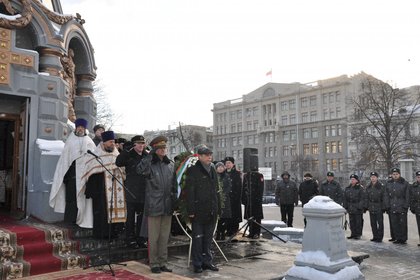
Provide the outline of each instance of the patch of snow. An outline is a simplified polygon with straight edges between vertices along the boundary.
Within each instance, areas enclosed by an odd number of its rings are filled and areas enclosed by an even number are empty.
[[[318,195],[318,196],[313,197],[308,203],[304,205],[304,208],[325,209],[342,209],[342,206],[333,201],[330,197],[326,196],[322,196]]]
[[[38,145],[42,155],[61,155],[63,149],[65,144],[64,143],[63,141],[59,140],[51,140],[39,139],[39,137],[36,141],[37,146]]]
[[[357,266],[349,266],[345,267],[336,273],[332,274],[314,269],[314,268],[307,267],[293,266],[287,273],[288,276],[305,279],[311,279],[334,280],[347,280],[362,279],[363,275]],[[287,276],[284,278],[287,280]]]
[[[9,20],[15,20],[19,18],[21,18],[21,14],[13,15],[7,15],[0,13],[0,18],[3,18]]]
[[[299,261],[304,263],[313,264],[321,266],[330,266],[342,263],[343,259],[334,261],[331,261],[329,257],[327,256],[325,252],[318,250],[316,251],[308,251],[299,253],[296,257],[296,261]]]

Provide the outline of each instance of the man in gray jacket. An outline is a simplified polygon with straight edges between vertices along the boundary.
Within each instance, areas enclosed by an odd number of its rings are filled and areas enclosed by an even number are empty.
[[[174,164],[167,156],[167,138],[163,136],[158,136],[149,143],[152,148],[150,153],[140,161],[137,167],[137,173],[146,177],[146,182],[145,203],[144,214],[147,218],[148,230],[149,252],[149,263],[152,273],[169,272],[173,271],[167,267],[168,252],[168,242],[170,233],[173,208],[173,202],[176,197],[176,179],[174,169]]]

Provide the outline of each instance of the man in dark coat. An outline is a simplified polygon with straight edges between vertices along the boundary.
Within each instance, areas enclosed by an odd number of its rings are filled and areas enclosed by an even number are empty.
[[[187,195],[187,207],[188,215],[192,223],[192,260],[195,273],[201,273],[204,269],[209,269],[213,271],[218,271],[218,269],[213,263],[213,258],[210,247],[213,237],[216,222],[220,209],[218,195],[218,177],[214,166],[212,163],[212,151],[207,147],[203,145],[197,149],[198,159],[195,165],[188,168],[186,172],[185,187]]]
[[[141,160],[136,169],[137,173],[146,177],[146,185],[144,214],[147,218],[149,250],[149,264],[152,273],[171,272],[173,271],[167,267],[168,255],[168,243],[170,234],[172,217],[177,192],[176,187],[176,179],[174,167],[174,163],[167,157],[167,137],[163,136],[156,136],[150,143],[152,149],[148,155]]]
[[[136,169],[137,166],[140,162],[147,154],[145,147],[146,146],[144,137],[141,135],[136,135],[130,139],[134,146],[129,151],[123,150],[121,151],[116,160],[116,166],[125,167],[126,176],[125,185],[128,191],[126,192],[127,212],[127,218],[125,230],[126,236],[126,244],[130,247],[134,248],[145,247],[145,240],[140,237],[140,232],[144,209],[145,195],[146,179],[144,176],[137,174]]]
[[[295,182],[290,180],[290,174],[286,171],[281,174],[282,180],[277,181],[277,184],[275,192],[275,197],[277,205],[280,205],[280,209],[282,221],[287,224],[288,227],[293,227],[293,222],[294,206],[298,206],[298,190],[297,186]]]
[[[401,177],[400,173],[400,169],[396,168],[391,169],[392,175],[392,179],[388,180],[386,184],[386,190],[389,200],[389,206],[388,213],[390,217],[391,238],[390,241],[396,244],[406,244],[408,236],[407,234],[408,230],[407,223],[407,214],[409,207],[410,200],[409,199],[409,190],[410,192],[409,183],[405,179]]]
[[[327,172],[327,180],[322,183],[320,187],[320,195],[327,196],[329,197],[337,203],[341,205],[343,204],[343,190],[338,182],[334,180],[334,173],[332,172]]]
[[[231,217],[230,195],[231,189],[231,181],[226,172],[225,165],[221,162],[217,162],[215,165],[216,171],[218,175],[219,185],[219,196],[221,209],[220,212],[220,217],[218,222],[217,229],[216,240],[224,240],[226,235],[227,224]]]
[[[363,215],[365,199],[364,196],[364,190],[363,186],[359,183],[359,178],[355,173],[350,176],[350,184],[344,191],[344,197],[343,206],[347,211],[349,218],[351,234],[347,239],[358,239],[362,236],[363,224]]]
[[[315,196],[319,194],[319,187],[317,182],[313,179],[311,174],[307,172],[304,176],[304,181],[299,185],[298,196],[299,194],[299,199],[302,204],[302,208],[311,199]],[[304,218],[304,223],[306,228],[306,218]]]
[[[238,232],[239,227],[239,223],[242,222],[241,193],[242,195],[242,183],[241,172],[236,169],[235,165],[235,161],[233,157],[226,157],[224,161],[225,163],[226,171],[229,176],[231,180],[232,188],[230,195],[231,207],[231,218],[228,223],[227,230],[227,234],[230,236]]]
[[[384,234],[384,229],[383,214],[388,207],[388,197],[386,193],[384,185],[378,181],[378,172],[370,172],[370,178],[371,182],[369,184],[366,188],[365,194],[365,201],[364,206],[369,212],[370,222],[372,230],[373,237],[370,241],[377,242],[382,242]]]
[[[416,181],[411,185],[410,190],[410,209],[413,214],[415,214],[418,229],[419,239],[420,241],[420,171],[416,171]],[[417,245],[420,246],[420,243]]]
[[[249,233],[248,237],[255,239],[257,239],[260,237],[261,229],[259,225],[264,217],[263,214],[262,201],[264,190],[264,178],[262,174],[257,171],[251,171],[244,174],[243,187],[242,198],[242,202],[245,207],[244,219],[248,219],[252,217],[256,223],[250,220],[248,224],[249,228]]]
[[[101,134],[104,132],[105,132],[105,128],[102,124],[98,124],[93,127],[94,134],[94,138],[92,139],[95,145],[97,146],[102,140]]]

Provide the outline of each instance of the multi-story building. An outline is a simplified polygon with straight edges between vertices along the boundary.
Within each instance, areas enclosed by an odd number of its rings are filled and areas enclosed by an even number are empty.
[[[147,130],[144,132],[144,136],[149,142],[155,137],[159,135],[165,135],[168,139],[168,157],[172,159],[176,156],[188,150],[193,150],[195,146],[200,144],[204,144],[213,150],[213,133],[212,128],[202,126],[188,125],[182,125],[182,134],[179,126],[174,129],[168,128],[168,130],[148,131]]]
[[[268,83],[238,99],[215,103],[213,107],[214,152],[215,160],[220,160],[227,156],[232,156],[236,159],[237,165],[241,168],[243,160],[243,147],[257,148],[259,152],[259,167],[271,167],[273,178],[280,175],[283,171],[287,171],[296,179],[300,181],[305,172],[311,172],[317,179],[323,179],[328,171],[333,171],[339,180],[347,180],[349,167],[352,163],[349,154],[349,133],[348,124],[353,112],[351,98],[357,93],[361,79],[367,76],[364,72],[351,77],[346,75],[305,84],[297,83]]]

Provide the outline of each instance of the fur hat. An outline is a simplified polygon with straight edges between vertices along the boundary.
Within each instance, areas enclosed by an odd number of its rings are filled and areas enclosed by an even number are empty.
[[[111,140],[115,140],[115,136],[113,131],[106,131],[101,134],[102,140],[104,142]]]
[[[216,170],[219,166],[223,166],[224,168],[224,166],[223,162],[217,162],[215,165]]]
[[[197,151],[197,154],[204,154],[208,155],[213,153],[211,149],[204,145],[202,146],[200,146]]]
[[[281,174],[281,178],[283,178],[286,174],[290,179],[290,174],[286,171],[285,171]]]
[[[105,127],[101,124],[98,124],[93,127],[93,131],[96,132],[97,130],[101,128],[105,131]]]
[[[234,164],[235,163],[235,159],[232,157],[225,157],[224,162],[229,161],[233,163]]]
[[[306,173],[304,176],[304,177],[308,177],[312,178],[313,177],[310,173]]]
[[[87,120],[86,120],[82,118],[79,118],[75,120],[75,127],[77,127],[81,126],[85,128],[86,129],[88,124]]]

